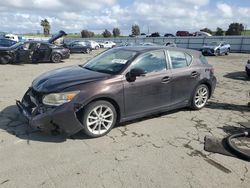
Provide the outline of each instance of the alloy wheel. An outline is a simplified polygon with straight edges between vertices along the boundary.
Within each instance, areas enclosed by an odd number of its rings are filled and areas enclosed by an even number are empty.
[[[61,60],[61,55],[59,54],[54,54],[52,57],[52,61],[55,63],[59,63]]]
[[[98,105],[90,111],[87,117],[86,125],[89,132],[90,132],[95,135],[101,135],[107,132],[111,127],[113,123],[114,119],[114,114],[112,110],[109,106],[103,105]]]
[[[206,88],[208,87],[203,86],[201,88],[200,86],[196,92],[194,99],[194,102],[197,108],[201,108],[204,107],[208,99],[209,93],[208,89]]]

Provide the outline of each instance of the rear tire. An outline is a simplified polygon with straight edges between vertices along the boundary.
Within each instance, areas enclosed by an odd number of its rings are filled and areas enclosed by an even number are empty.
[[[117,113],[115,107],[110,103],[108,101],[100,100],[101,101],[96,101],[91,103],[87,105],[83,113],[82,124],[83,122],[84,127],[83,132],[90,137],[94,138],[103,136],[110,132],[116,123],[117,117]]]
[[[225,54],[225,55],[229,55],[230,49],[228,48]]]
[[[97,46],[96,45],[95,50],[98,50],[99,48],[99,46]]]
[[[208,100],[210,92],[208,88],[205,84],[202,84],[197,87],[196,88],[191,100],[191,108],[195,110],[199,110],[203,108],[206,104]]]
[[[62,56],[58,53],[54,53],[53,55],[52,53],[51,60],[53,63],[57,63],[61,62]]]

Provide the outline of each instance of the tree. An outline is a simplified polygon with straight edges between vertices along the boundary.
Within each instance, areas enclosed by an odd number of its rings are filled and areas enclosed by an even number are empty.
[[[217,36],[223,36],[224,34],[224,32],[222,28],[218,27],[217,28],[215,34]]]
[[[135,24],[136,25],[132,25],[132,35],[136,36],[139,35],[140,35],[140,30],[139,25]]]
[[[46,19],[43,20],[42,19],[40,24],[43,28],[43,32],[45,36],[48,36],[50,33],[50,24],[48,20]]]
[[[113,36],[115,37],[119,37],[120,35],[120,29],[118,28],[113,28]]]
[[[104,29],[106,30],[102,33],[103,37],[107,38],[112,36],[111,32],[106,29]]]
[[[81,33],[81,37],[83,38],[87,38],[94,37],[95,34],[93,34],[95,33],[87,30],[82,30]]]
[[[210,34],[214,33],[211,31],[213,30],[207,29],[209,28],[205,28],[200,30],[202,32],[206,32]]]
[[[241,33],[244,29],[244,28],[243,24],[239,23],[231,23],[229,26],[228,30],[226,31],[226,35],[241,35]]]

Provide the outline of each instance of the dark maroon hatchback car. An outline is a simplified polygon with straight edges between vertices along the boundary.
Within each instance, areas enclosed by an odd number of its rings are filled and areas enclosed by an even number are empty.
[[[29,121],[30,125],[42,130],[52,132],[62,132],[71,135],[76,133],[81,130],[91,137],[98,137],[107,134],[117,123],[145,116],[151,114],[189,106],[193,109],[200,109],[204,107],[207,101],[212,94],[216,84],[213,68],[200,52],[191,50],[175,48],[161,47],[124,47],[111,49],[97,56],[85,64],[57,69],[43,74],[34,80],[31,86],[25,94],[22,101],[17,101],[17,105],[20,110]]]

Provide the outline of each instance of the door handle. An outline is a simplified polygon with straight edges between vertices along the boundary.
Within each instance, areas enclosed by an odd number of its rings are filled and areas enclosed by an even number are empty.
[[[163,77],[161,81],[162,83],[166,83],[170,81],[170,77],[168,76],[164,77]]]
[[[196,71],[194,71],[191,73],[191,77],[194,78],[198,77],[199,75],[200,74]]]

